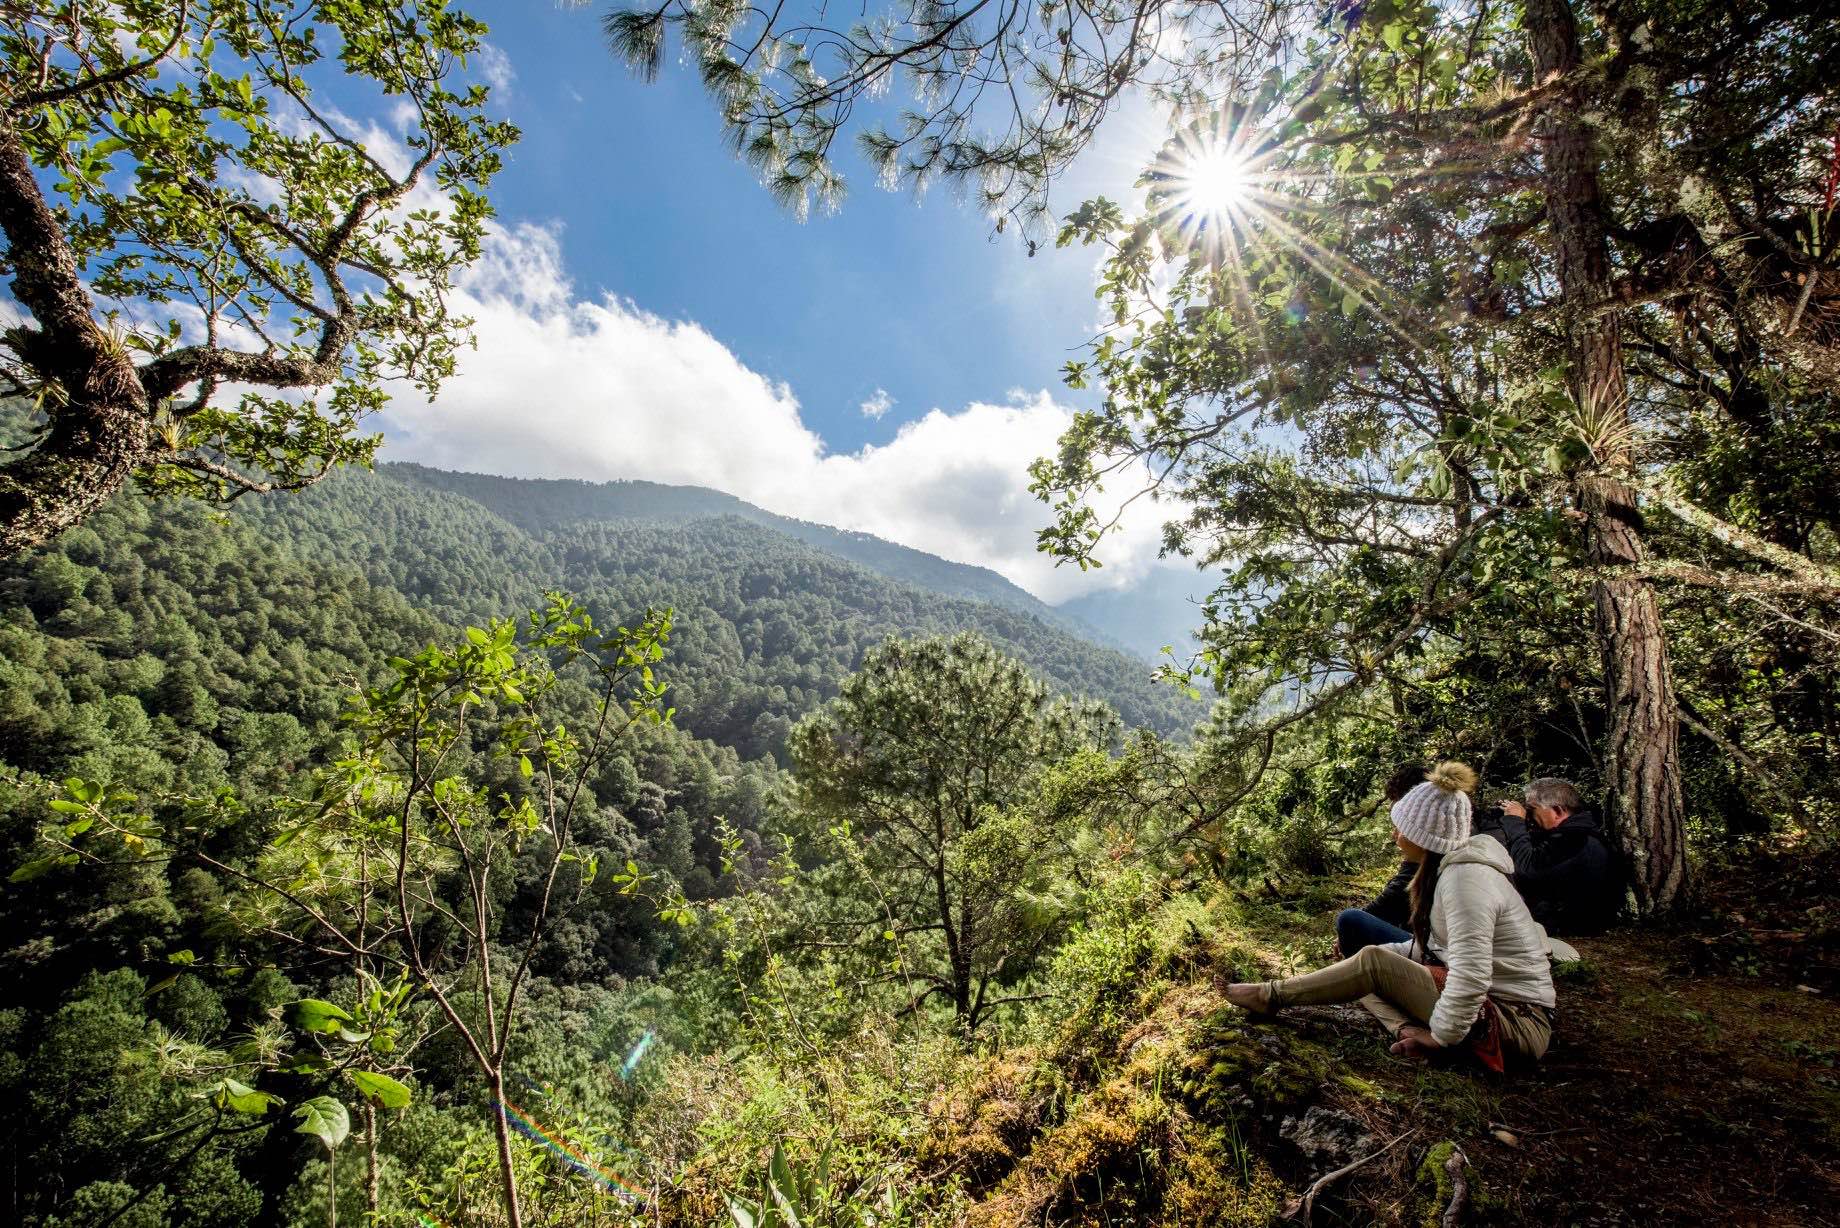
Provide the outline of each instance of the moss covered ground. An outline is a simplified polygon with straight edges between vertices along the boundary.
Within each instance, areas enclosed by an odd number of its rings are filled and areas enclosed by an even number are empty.
[[[968,1222],[980,1225],[1263,1224],[1302,1218],[1301,1195],[1332,1166],[1389,1148],[1320,1192],[1309,1210],[1314,1224],[1439,1224],[1455,1192],[1449,1156],[1460,1148],[1467,1225],[1840,1224],[1840,1015],[1835,937],[1814,881],[1800,899],[1752,897],[1751,915],[1733,911],[1729,897],[1712,898],[1678,931],[1623,931],[1577,942],[1584,960],[1560,970],[1561,1017],[1553,1048],[1539,1068],[1494,1076],[1464,1064],[1428,1066],[1390,1056],[1378,1028],[1357,1006],[1294,1009],[1275,1022],[1255,1022],[1225,1004],[1221,990],[1231,980],[1283,974],[1327,960],[1332,913],[1361,894],[1366,882],[1345,878],[1251,893],[1178,894],[1155,919],[1151,952],[1113,1029],[1068,1028],[1051,1043],[988,1057],[930,1106],[925,1158],[950,1174]],[[1315,1108],[1357,1133],[1345,1159],[1308,1154],[1294,1143],[1298,1120]]]

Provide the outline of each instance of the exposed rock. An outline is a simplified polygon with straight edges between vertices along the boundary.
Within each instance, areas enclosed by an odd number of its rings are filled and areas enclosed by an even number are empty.
[[[1279,1127],[1279,1136],[1296,1147],[1306,1162],[1315,1170],[1326,1171],[1341,1167],[1369,1153],[1378,1146],[1378,1141],[1353,1115],[1317,1104],[1298,1117],[1286,1117]]]

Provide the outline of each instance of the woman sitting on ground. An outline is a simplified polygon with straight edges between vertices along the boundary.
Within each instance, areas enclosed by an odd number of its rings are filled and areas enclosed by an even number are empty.
[[[1545,932],[1533,919],[1511,880],[1515,865],[1500,843],[1484,833],[1471,837],[1471,803],[1467,795],[1477,782],[1475,771],[1460,763],[1439,763],[1426,779],[1391,807],[1394,838],[1406,858],[1419,863],[1410,890],[1409,939],[1371,946],[1322,970],[1283,981],[1233,984],[1227,990],[1228,1001],[1255,1013],[1267,1014],[1289,1006],[1359,1001],[1397,1037],[1392,1052],[1420,1058],[1466,1043],[1487,1066],[1500,1071],[1506,1054],[1536,1061],[1550,1044],[1556,998],[1550,973]]]

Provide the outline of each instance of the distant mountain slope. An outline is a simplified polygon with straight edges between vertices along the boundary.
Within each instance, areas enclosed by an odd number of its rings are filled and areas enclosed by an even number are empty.
[[[648,604],[673,606],[678,616],[669,669],[680,725],[749,757],[779,753],[790,724],[828,699],[869,648],[894,635],[975,630],[1023,661],[1059,690],[1104,699],[1131,725],[1184,735],[1204,714],[1200,705],[1151,680],[1149,667],[1123,653],[1093,644],[1034,614],[995,603],[948,595],[895,579],[740,515],[629,519],[599,517],[569,522],[539,537],[461,493],[390,466],[375,474],[348,471],[296,497],[249,501],[237,516],[306,559],[361,568],[372,583],[389,585],[445,620],[475,622],[527,608],[545,588],[562,588],[581,596],[602,619],[632,619]],[[498,478],[492,486],[499,506],[532,522],[547,490],[523,504],[515,482]]]
[[[1124,646],[1072,613],[1050,606],[989,568],[954,562],[871,535],[781,516],[714,489],[636,481],[593,483],[578,480],[520,479],[434,469],[410,463],[394,463],[380,467],[389,476],[466,497],[533,535],[544,536],[583,522],[644,520],[674,524],[729,515],[759,524],[887,576],[945,595],[983,601],[1035,616],[1112,647]]]
[[[1106,590],[1074,598],[1056,607],[1058,611],[1096,629],[1109,640],[1148,660],[1164,661],[1163,648],[1173,647],[1178,661],[1184,662],[1200,644],[1194,633],[1203,624],[1202,601],[1213,590],[1216,579],[1189,567],[1174,568],[1157,566],[1128,590]]]
[[[534,604],[559,572],[551,547],[469,498],[347,469],[297,495],[239,502],[236,513],[268,537],[293,549],[299,557],[360,568],[372,583],[386,585],[413,599],[450,624],[476,624]]]

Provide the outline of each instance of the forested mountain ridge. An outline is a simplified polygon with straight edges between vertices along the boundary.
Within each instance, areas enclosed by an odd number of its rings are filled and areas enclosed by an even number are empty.
[[[0,839],[14,854],[30,839],[36,783],[72,777],[133,786],[153,800],[168,793],[206,796],[227,785],[256,798],[288,792],[306,770],[340,752],[340,716],[355,691],[389,676],[388,660],[458,635],[458,627],[354,569],[298,556],[233,517],[226,524],[196,505],[123,498],[51,547],[0,571],[0,786],[11,773],[19,792],[0,793],[0,812],[11,822]],[[689,815],[723,814],[743,830],[755,828],[775,773],[770,763],[746,764],[735,752],[670,726],[647,732],[603,782],[605,798],[638,824],[609,840],[622,856],[642,850],[650,832],[679,846],[679,870],[711,890],[714,874],[707,831],[692,833]],[[603,964],[596,976],[648,968],[650,957],[630,953]],[[692,844],[699,834],[709,878],[693,875]],[[234,836],[243,845],[261,838],[260,823]]]
[[[121,497],[51,545],[0,566],[0,858],[14,879],[0,895],[0,1034],[9,1058],[0,1068],[0,1094],[28,1108],[0,1130],[10,1172],[9,1219],[61,1224],[181,1222],[225,1227],[293,1218],[285,1202],[306,1157],[299,1137],[277,1127],[263,1143],[231,1130],[228,1147],[194,1164],[211,1108],[168,1077],[209,1045],[238,1046],[273,1032],[282,1005],[307,991],[355,993],[319,982],[315,956],[276,959],[235,913],[234,896],[271,841],[299,837],[302,800],[353,750],[346,709],[432,642],[464,641],[457,628],[353,566],[295,551],[258,530],[253,517],[219,517],[197,503]],[[743,851],[758,849],[778,770],[668,725],[639,727],[596,766],[574,838],[580,855],[614,866],[636,859],[695,900],[728,888],[712,821],[718,815]],[[566,1006],[630,1045],[630,1032],[610,1013],[613,987],[660,971],[678,938],[603,875],[533,954],[530,999],[554,1021]],[[64,780],[97,782],[175,836],[157,857],[28,870]],[[458,1069],[430,1053],[417,1114],[439,1136],[463,1138],[473,1111],[462,1075],[436,1093],[434,1068]],[[594,696],[571,676],[552,695],[570,725],[587,725]],[[519,890],[532,872],[525,864],[503,878],[498,906],[512,917],[532,906]],[[517,774],[480,760],[468,769],[515,791]],[[559,1033],[536,1031],[520,1044],[558,1049]],[[393,509],[406,520],[434,511],[458,516],[464,508]],[[347,508],[385,521],[389,509],[356,501]]]
[[[733,516],[771,529],[883,575],[944,595],[986,602],[1036,617],[1109,647],[1119,647],[1105,632],[1075,613],[1047,604],[989,568],[947,560],[876,536],[775,514],[730,494],[704,487],[671,485],[635,480],[594,483],[580,480],[511,478],[436,469],[401,461],[378,467],[388,476],[460,495],[476,502],[533,535],[546,536],[582,523],[639,520],[676,523]]]
[[[630,618],[647,604],[672,606],[679,616],[671,676],[680,723],[749,757],[776,753],[792,723],[826,699],[867,650],[893,634],[974,630],[1030,665],[1059,690],[1105,700],[1128,725],[1180,736],[1206,714],[1202,705],[1151,679],[1143,662],[1081,639],[1035,614],[993,602],[946,595],[883,574],[739,515],[701,516],[701,498],[666,499],[664,516],[570,521],[565,514],[532,510],[591,493],[599,510],[643,511],[639,502],[609,506],[597,501],[610,487],[441,474],[432,470],[389,466],[374,474],[347,472],[293,498],[250,502],[233,513],[300,556],[333,565],[354,566],[450,622],[473,623],[531,604],[546,588],[570,591],[607,617]],[[490,508],[464,493],[474,488],[493,494]],[[555,526],[536,536],[521,524]],[[909,551],[947,570],[958,566]],[[459,490],[439,488],[450,477]]]
[[[636,899],[608,874],[575,883],[581,899],[532,948],[531,982],[513,1060],[523,1072],[617,1068],[653,1018],[688,1046],[732,989],[691,983],[699,997],[662,1012],[672,991],[646,987],[707,938],[657,920],[659,891],[693,903],[721,898],[758,875],[782,835],[770,818],[790,789],[778,765],[791,725],[833,696],[867,650],[894,635],[975,628],[1080,694],[1115,686],[1120,707],[1169,723],[1173,693],[1151,687],[1141,664],[1083,643],[1027,615],[898,583],[739,518],[590,525],[539,541],[469,499],[351,472],[295,498],[254,501],[217,513],[195,503],[123,496],[51,545],[0,566],[0,855],[16,880],[0,897],[0,987],[24,1008],[0,1012],[0,1033],[17,1062],[0,1069],[0,1094],[31,1107],[0,1139],[22,1173],[11,1201],[27,1223],[98,1224],[122,1211],[135,1223],[217,1225],[309,1218],[321,1169],[284,1125],[255,1137],[201,1110],[185,1079],[270,1034],[295,1001],[359,994],[316,954],[274,948],[239,900],[245,879],[297,837],[304,801],[351,769],[357,732],[341,715],[436,643],[468,643],[458,628],[518,612],[550,585],[574,586],[604,628],[668,603],[678,614],[660,674],[669,684],[675,723],[638,729],[593,770],[571,854],[659,885]],[[69,789],[108,788],[166,836],[159,856],[120,858],[121,837],[104,837],[96,864],[43,858],[43,839],[78,839],[89,822],[61,824]],[[461,1051],[432,1041],[414,1060],[415,1122],[400,1137],[464,1138],[479,1106]],[[539,877],[536,840],[496,886],[495,930],[527,916]],[[520,792],[516,768],[475,748],[464,770],[494,797]],[[571,728],[590,727],[594,696],[567,677],[552,697]],[[306,1096],[277,1071],[256,1092],[216,1083],[215,1097]],[[194,1148],[227,1129],[206,1163]],[[618,1095],[584,1092],[611,1114]]]

